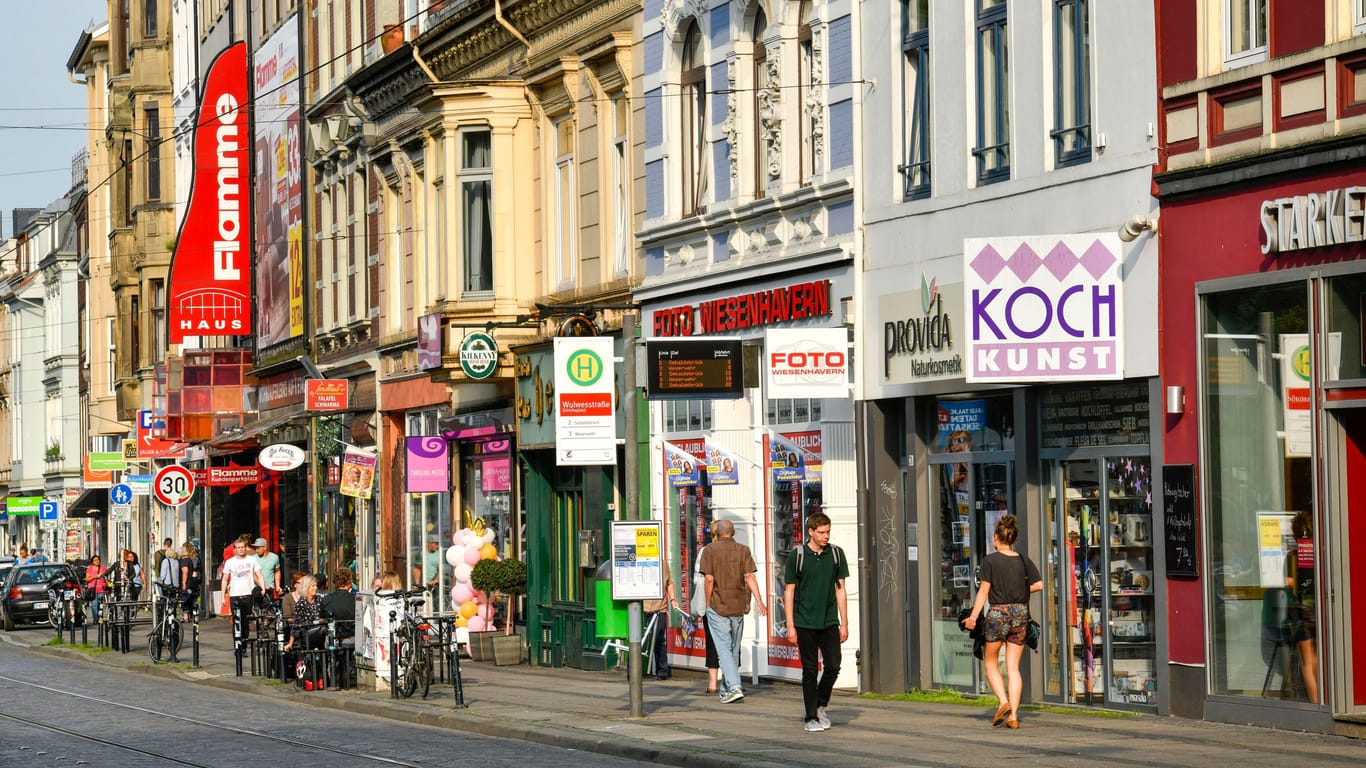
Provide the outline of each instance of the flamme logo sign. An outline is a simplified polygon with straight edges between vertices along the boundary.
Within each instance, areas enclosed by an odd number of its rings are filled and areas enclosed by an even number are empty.
[[[246,43],[236,43],[220,53],[207,74],[195,132],[195,163],[189,203],[172,259],[168,305],[170,342],[181,343],[187,335],[236,336],[251,334],[248,236],[251,231],[251,211],[246,180],[250,146],[246,114],[240,106],[247,103]]]

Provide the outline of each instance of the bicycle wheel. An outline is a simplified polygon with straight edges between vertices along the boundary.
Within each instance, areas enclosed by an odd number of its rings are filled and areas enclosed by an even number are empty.
[[[162,626],[156,625],[148,636],[148,651],[150,659],[154,662],[161,662],[165,647],[162,635]]]
[[[418,662],[416,645],[410,629],[405,628],[400,631],[397,637],[397,656],[398,678],[395,684],[397,693],[404,698],[410,698],[416,690],[418,683],[416,669]]]
[[[181,647],[182,638],[181,634],[181,622],[177,619],[173,617],[167,619],[167,634],[166,643],[168,646],[168,658],[175,659]]]
[[[48,613],[48,619],[50,624],[60,638],[64,625],[65,603],[61,601],[54,601],[49,602]]]
[[[419,688],[424,699],[428,696],[433,676],[433,661],[431,648],[424,643],[419,643],[415,656],[414,679],[415,693]]]

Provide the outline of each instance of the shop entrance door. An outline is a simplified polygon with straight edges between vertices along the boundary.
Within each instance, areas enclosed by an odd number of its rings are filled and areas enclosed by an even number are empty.
[[[1106,455],[1044,462],[1046,515],[1049,525],[1048,566],[1045,570],[1044,626],[1045,696],[1072,703],[1155,708],[1157,703],[1156,668],[1157,611],[1154,572],[1151,463],[1147,455]]]
[[[979,563],[991,550],[992,533],[999,518],[1012,512],[1014,462],[998,453],[975,456],[971,454],[946,454],[932,459],[933,495],[938,504],[936,543],[939,557],[938,579],[934,579],[933,679],[935,686],[947,686],[979,693],[988,692],[981,665],[972,655],[972,641],[957,625],[958,614],[964,609],[971,609],[979,583],[977,576]]]
[[[1313,586],[1315,604],[1322,608],[1309,614],[1315,622],[1302,621],[1295,650],[1300,651],[1302,676],[1318,675],[1330,685],[1318,701],[1331,703],[1334,716],[1366,717],[1366,614],[1356,602],[1366,603],[1366,566],[1361,563],[1359,553],[1366,551],[1366,407],[1348,407],[1330,410],[1327,425],[1327,467],[1326,496],[1329,531],[1341,531],[1342,535],[1324,535],[1317,570],[1325,576]],[[1328,661],[1328,670],[1317,670],[1302,660],[1306,658]],[[1328,602],[1319,598],[1326,594],[1346,595],[1350,598]],[[1328,622],[1316,621],[1321,614]]]

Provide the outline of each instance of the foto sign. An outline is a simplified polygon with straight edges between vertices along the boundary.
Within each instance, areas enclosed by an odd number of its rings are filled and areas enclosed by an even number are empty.
[[[614,339],[610,337],[556,337],[554,341],[556,417],[556,445],[557,465],[608,465],[616,463],[616,444]]]
[[[792,329],[770,329],[766,331],[764,365],[768,398],[849,398],[849,370],[848,333],[843,327],[837,328]]]
[[[155,474],[152,486],[153,494],[157,500],[168,506],[177,507],[186,503],[193,493],[196,487],[196,482],[190,470],[182,466],[173,464],[164,467]]]
[[[1120,240],[1115,232],[1076,235],[974,238],[964,240],[964,283],[966,311],[967,381],[973,383],[1085,380],[1118,380],[1123,378],[1123,320]]]

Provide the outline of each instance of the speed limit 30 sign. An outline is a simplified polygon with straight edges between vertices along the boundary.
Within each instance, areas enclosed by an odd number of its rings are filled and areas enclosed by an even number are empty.
[[[169,506],[179,506],[185,504],[193,493],[196,487],[194,478],[189,469],[182,466],[173,464],[164,467],[157,472],[153,480],[152,487],[154,496],[162,503]]]

